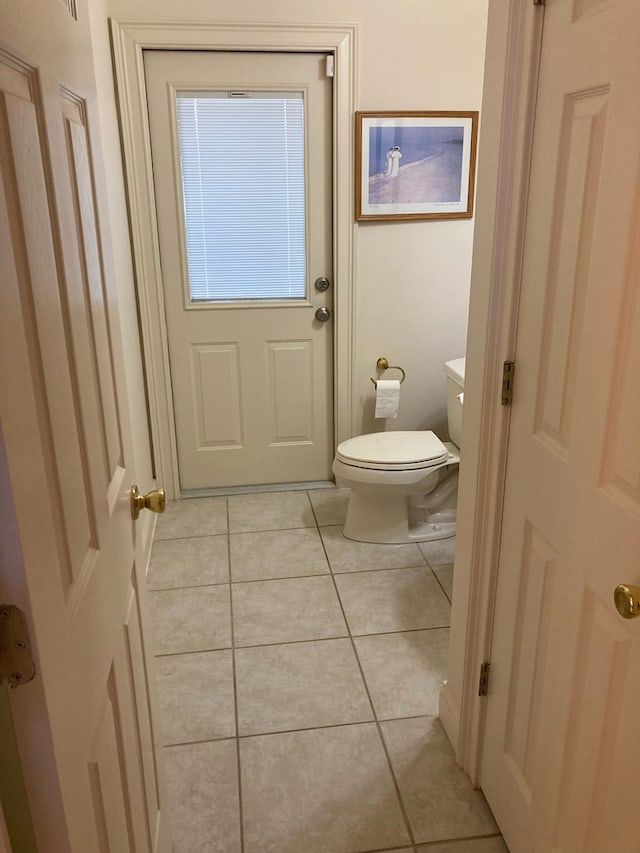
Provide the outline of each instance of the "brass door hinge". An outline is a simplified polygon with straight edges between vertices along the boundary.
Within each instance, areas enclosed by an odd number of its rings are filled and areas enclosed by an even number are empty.
[[[0,686],[8,681],[11,687],[15,688],[32,680],[35,676],[35,664],[32,656],[25,615],[20,609],[12,605],[0,604]]]
[[[482,697],[488,695],[489,672],[491,666],[490,662],[485,662],[481,664],[480,671],[479,686],[478,695]]]
[[[501,405],[506,406],[511,405],[513,394],[513,386],[515,367],[515,362],[509,361],[505,361],[503,364],[502,387],[501,396]]]

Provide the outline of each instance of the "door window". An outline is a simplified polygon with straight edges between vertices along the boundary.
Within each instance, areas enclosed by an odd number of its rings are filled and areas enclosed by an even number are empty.
[[[177,119],[181,166],[190,303],[254,300],[298,300],[306,298],[306,255],[304,102],[302,93],[240,93],[200,92],[177,92]]]

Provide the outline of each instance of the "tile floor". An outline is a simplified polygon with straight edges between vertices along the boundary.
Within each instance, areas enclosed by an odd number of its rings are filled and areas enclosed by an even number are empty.
[[[158,522],[148,580],[155,637],[158,688],[174,831],[174,853],[496,853],[507,851],[483,797],[455,765],[452,751],[437,717],[439,685],[445,676],[454,540],[398,546],[359,544],[341,537],[347,494],[344,490],[320,489],[186,500],[169,506]]]

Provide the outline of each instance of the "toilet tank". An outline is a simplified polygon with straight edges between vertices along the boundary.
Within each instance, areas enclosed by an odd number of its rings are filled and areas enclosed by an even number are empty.
[[[459,449],[461,444],[463,400],[465,365],[465,357],[445,362],[445,370],[447,386],[447,403],[448,425],[450,439]]]

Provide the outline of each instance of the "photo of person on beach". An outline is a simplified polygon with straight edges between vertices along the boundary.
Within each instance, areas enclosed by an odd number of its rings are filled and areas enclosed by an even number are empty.
[[[464,127],[452,125],[444,127],[374,126],[369,129],[369,204],[432,202],[459,202],[461,197],[461,186]]]

